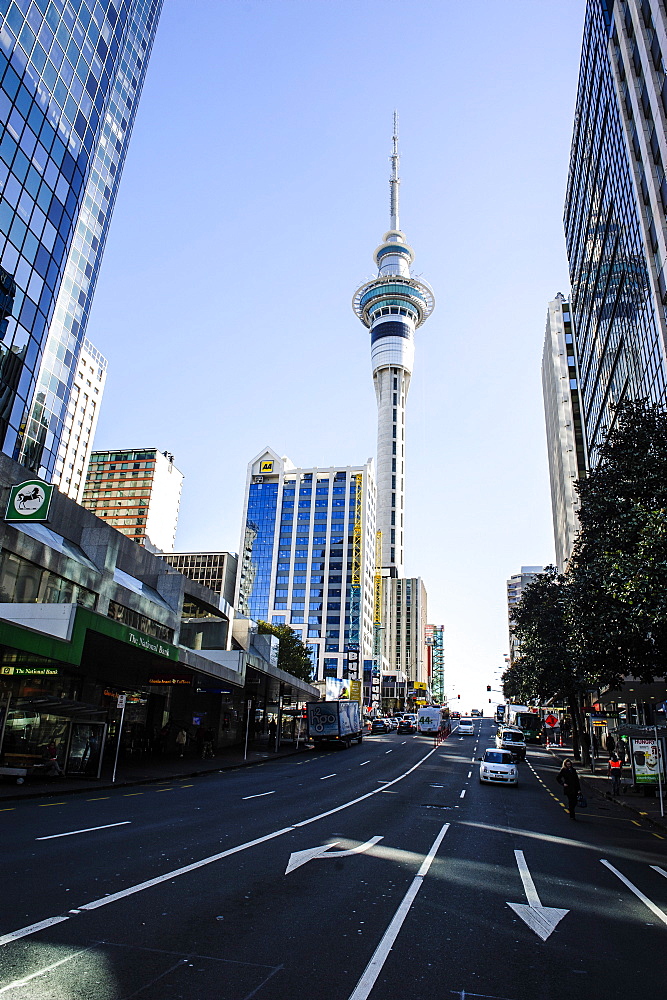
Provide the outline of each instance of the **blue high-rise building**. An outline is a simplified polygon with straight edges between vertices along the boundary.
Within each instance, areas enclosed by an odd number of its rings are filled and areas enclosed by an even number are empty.
[[[350,644],[359,649],[360,659],[373,655],[373,595],[375,564],[375,485],[372,459],[360,466],[298,469],[287,459],[267,448],[249,463],[244,506],[243,526],[234,607],[251,619],[290,625],[311,651],[315,680],[345,677]],[[355,528],[359,533],[359,572],[358,621],[355,626],[351,585],[354,571]]]
[[[163,0],[0,0],[0,265],[0,449],[45,478],[60,482],[64,452],[61,442],[68,401],[84,335],[116,194]]]

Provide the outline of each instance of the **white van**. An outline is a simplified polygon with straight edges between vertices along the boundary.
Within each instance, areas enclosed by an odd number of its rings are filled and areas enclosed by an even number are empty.
[[[461,718],[459,722],[458,731],[460,735],[474,735],[474,729],[473,720],[470,718]]]

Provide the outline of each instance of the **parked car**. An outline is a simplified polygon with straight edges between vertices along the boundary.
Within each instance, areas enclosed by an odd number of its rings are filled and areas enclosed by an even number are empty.
[[[498,730],[495,740],[497,748],[509,751],[519,760],[525,760],[526,756],[526,742],[523,734],[520,730],[507,727],[503,727]]]
[[[518,770],[514,754],[507,750],[489,748],[484,751],[483,757],[477,759],[480,761],[479,778],[480,783],[502,783],[518,786]]]
[[[458,731],[460,735],[474,735],[474,726],[472,718],[461,718],[459,722]]]
[[[385,733],[390,732],[390,728],[386,719],[382,718],[377,718],[373,720],[371,727],[371,733]]]

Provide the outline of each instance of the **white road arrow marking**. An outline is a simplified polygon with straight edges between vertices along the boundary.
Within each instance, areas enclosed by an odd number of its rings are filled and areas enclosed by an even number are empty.
[[[544,907],[541,903],[522,850],[514,850],[515,856],[528,904],[507,902],[508,906],[545,942],[560,921],[570,910],[551,907]]]
[[[297,852],[291,854],[285,873],[286,875],[297,868],[318,857],[337,858],[348,856],[364,852],[384,838],[381,836],[375,836],[365,843],[350,849],[338,851],[332,851],[331,848],[336,846],[337,842],[316,847]]]

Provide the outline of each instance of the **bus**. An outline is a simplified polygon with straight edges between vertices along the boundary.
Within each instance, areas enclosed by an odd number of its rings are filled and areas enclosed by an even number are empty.
[[[504,722],[505,718],[505,704],[497,705],[495,713],[495,719],[496,723],[500,725]]]
[[[514,713],[514,719],[512,724],[518,727],[522,732],[527,743],[539,743],[542,741],[543,729],[543,723],[539,713],[527,711],[518,711]]]

